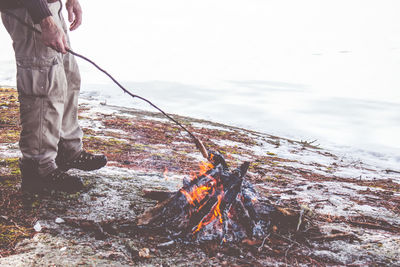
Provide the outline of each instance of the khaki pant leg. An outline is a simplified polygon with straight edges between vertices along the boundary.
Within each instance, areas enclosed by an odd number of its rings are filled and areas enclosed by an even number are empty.
[[[61,138],[59,144],[59,148],[63,153],[63,157],[67,160],[72,160],[78,156],[82,149],[82,142],[83,132],[78,123],[78,101],[80,85],[80,77],[77,65],[75,59],[72,54],[68,54],[64,56],[64,64],[65,74],[67,78],[67,95],[65,100],[63,121],[62,119]]]
[[[82,150],[82,142],[83,132],[78,123],[78,99],[80,91],[81,79],[78,66],[75,57],[69,53],[63,56],[63,62],[67,83],[67,89],[64,108],[64,112],[62,121],[61,136],[59,148],[63,153],[64,160],[70,160],[76,158]],[[59,27],[63,29],[67,37],[68,46],[71,47],[66,23],[61,13],[59,14],[61,15],[54,18]]]
[[[74,110],[74,108],[65,108],[66,104],[73,105],[78,101],[72,101],[70,100],[78,97],[73,93],[69,93],[67,79],[67,75],[64,69],[65,56],[43,45],[39,34],[31,31],[28,28],[9,16],[2,14],[3,23],[10,34],[13,41],[13,46],[15,51],[17,66],[17,88],[19,93],[21,120],[21,124],[22,128],[20,140],[20,148],[24,158],[33,160],[38,163],[38,170],[40,175],[46,175],[56,168],[55,159],[58,149],[58,144],[63,133],[62,128],[70,129],[71,123],[64,123],[64,117],[71,117],[71,115],[64,114],[66,110]],[[34,25],[26,9],[14,9],[12,12],[29,24]],[[58,17],[59,2],[49,5],[54,18]],[[80,136],[77,130],[75,130],[75,135]],[[73,127],[78,123],[74,120]],[[35,27],[40,28],[37,24]],[[79,139],[79,146],[81,142]]]

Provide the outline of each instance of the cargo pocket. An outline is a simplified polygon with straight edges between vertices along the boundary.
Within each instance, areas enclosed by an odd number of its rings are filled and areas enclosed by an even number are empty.
[[[32,158],[36,155],[40,154],[40,150],[42,143],[42,131],[41,126],[43,119],[43,98],[31,96],[23,95],[19,95],[20,107],[20,114],[22,130],[20,136],[20,141],[19,143],[22,154],[26,157]]]
[[[46,59],[17,59],[17,84],[18,90],[21,95],[32,96],[36,96],[40,97],[47,96],[58,93],[53,90],[58,88],[52,88],[53,80],[55,77],[59,67],[59,62],[57,57]]]

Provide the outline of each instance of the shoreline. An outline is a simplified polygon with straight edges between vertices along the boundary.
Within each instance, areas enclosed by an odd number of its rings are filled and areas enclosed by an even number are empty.
[[[207,113],[202,114],[200,106],[193,102],[193,97],[188,97],[187,101],[190,108],[190,103],[196,107],[187,112],[184,105],[180,104],[168,106],[168,102],[172,101],[171,99],[156,102],[167,111],[172,111],[183,114],[192,115],[197,118],[216,121],[226,124],[234,125],[239,128],[251,129],[258,132],[264,133],[268,133],[289,139],[295,139],[301,138],[301,141],[309,141],[317,140],[324,148],[344,157],[351,157],[355,160],[359,160],[386,169],[397,171],[397,167],[400,163],[400,157],[394,147],[383,146],[379,146],[379,142],[370,143],[370,145],[362,145],[352,144],[347,141],[338,142],[325,136],[326,134],[315,132],[308,130],[300,130],[309,128],[307,124],[299,128],[286,125],[292,120],[296,120],[296,117],[292,118],[280,118],[284,122],[281,126],[281,122],[277,123],[275,116],[271,115],[261,116],[260,120],[265,121],[261,128],[254,122],[243,123],[243,119],[230,120],[224,116],[216,118]],[[126,95],[121,93],[118,87],[114,93],[115,86],[112,84],[104,84],[100,85],[88,84],[82,87],[80,99],[88,99],[97,100],[111,105],[116,104],[121,108],[125,107],[137,107],[146,111],[154,111],[151,107],[135,100],[131,101],[124,98]],[[127,87],[138,88],[138,94],[146,96],[149,100],[156,100],[160,89],[159,86],[169,88],[175,85],[167,83],[163,86],[161,85],[165,82],[153,82],[135,83],[126,82]],[[372,126],[369,124],[361,127],[349,128],[337,128],[352,135],[352,132],[359,133],[363,128]],[[386,125],[386,128],[380,129],[373,128],[368,130],[365,134],[361,134],[357,139],[362,139],[371,131],[380,131],[384,134],[384,130],[390,126]],[[155,95],[147,95],[147,89],[155,89]],[[122,97],[120,102],[118,99],[112,100],[115,95]],[[331,133],[337,140],[337,131]],[[180,92],[179,85],[176,92],[173,90],[173,94]],[[267,129],[263,126],[268,121]],[[104,89],[108,87],[114,88],[111,90]],[[200,100],[205,98],[199,95]],[[94,87],[98,89],[93,91]],[[342,118],[336,117],[337,120]],[[391,110],[387,110],[386,114]],[[229,112],[223,112],[229,114]]]

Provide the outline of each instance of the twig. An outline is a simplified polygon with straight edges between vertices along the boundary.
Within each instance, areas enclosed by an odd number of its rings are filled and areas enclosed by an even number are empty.
[[[291,240],[291,239],[275,233],[273,234],[280,238],[292,243],[294,243],[299,246],[302,247],[307,248],[309,252],[310,251],[312,250],[306,246],[303,245],[293,240]]]
[[[175,242],[175,240],[172,240],[170,241],[158,244],[157,247],[160,248],[164,247],[168,247],[174,244]]]
[[[320,144],[312,145],[314,143],[318,140],[316,138],[315,140],[308,142],[310,141],[300,141],[300,144],[304,146],[303,147],[309,146],[310,147],[318,148]]]
[[[388,173],[393,173],[400,174],[400,171],[393,170],[389,169],[386,169],[385,172]]]
[[[285,258],[286,258],[289,251],[293,246],[294,244],[293,242],[292,245],[291,243],[287,249],[286,248],[285,254]]]
[[[265,243],[265,242],[270,235],[269,233],[263,240],[262,244],[258,247],[258,251],[261,252],[263,247],[264,247]],[[267,247],[271,250],[273,249],[268,246]]]
[[[313,200],[312,203],[325,202],[329,202],[329,199],[322,199],[318,200]]]
[[[304,209],[303,209],[300,211],[298,223],[296,230],[297,231],[299,231],[300,226],[302,222],[302,217],[304,213]]]

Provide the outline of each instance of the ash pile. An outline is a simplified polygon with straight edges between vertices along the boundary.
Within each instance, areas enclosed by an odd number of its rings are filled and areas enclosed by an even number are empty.
[[[143,228],[165,233],[173,240],[193,241],[197,242],[216,241],[223,243],[235,243],[247,239],[256,239],[261,240],[277,229],[288,231],[295,231],[303,227],[300,214],[272,205],[269,200],[260,196],[255,190],[253,186],[246,178],[246,174],[249,167],[249,162],[245,162],[237,169],[230,171],[222,155],[216,152],[209,152],[210,157],[208,163],[203,162],[200,172],[184,182],[182,188],[176,192],[147,192],[147,196],[160,201],[156,206],[144,212],[138,220],[138,226]]]

